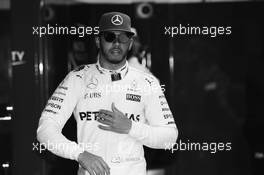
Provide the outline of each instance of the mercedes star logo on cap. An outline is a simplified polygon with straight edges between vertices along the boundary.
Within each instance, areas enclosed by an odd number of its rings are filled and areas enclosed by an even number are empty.
[[[123,23],[123,18],[119,15],[115,15],[111,18],[111,22],[115,25],[122,25]]]

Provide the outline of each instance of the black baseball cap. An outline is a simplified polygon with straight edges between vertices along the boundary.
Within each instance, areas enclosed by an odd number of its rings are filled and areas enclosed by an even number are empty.
[[[104,13],[101,17],[99,21],[99,32],[110,31],[123,31],[128,33],[132,35],[134,35],[134,32],[132,32],[131,27],[131,20],[129,16],[123,13],[117,12],[107,12],[109,13]]]

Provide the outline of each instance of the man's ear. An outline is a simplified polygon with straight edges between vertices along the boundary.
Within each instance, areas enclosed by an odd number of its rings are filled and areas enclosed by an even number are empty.
[[[100,38],[97,36],[95,36],[95,43],[97,48],[99,49],[100,47]]]

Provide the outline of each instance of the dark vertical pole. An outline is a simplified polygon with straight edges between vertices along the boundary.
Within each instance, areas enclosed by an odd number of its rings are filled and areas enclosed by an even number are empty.
[[[12,30],[11,35],[11,53],[13,69],[13,84],[12,84],[14,112],[13,120],[12,145],[13,143],[12,152],[12,160],[11,164],[12,170],[12,174],[17,175],[30,175],[41,174],[41,162],[38,156],[37,151],[33,151],[33,143],[35,139],[38,120],[40,112],[39,79],[39,71],[38,36],[32,34],[33,31],[32,26],[38,26],[39,22],[39,11],[40,9],[39,0],[29,0],[25,1],[17,0],[11,0],[11,26]]]
[[[169,43],[169,57],[168,62],[169,60],[170,77],[169,81],[170,87],[170,93],[169,91],[170,99],[170,103],[173,104],[173,108],[171,109],[173,112],[175,111],[174,106],[175,102],[174,98],[175,100],[174,94],[175,96],[175,87],[174,70],[175,64],[174,49],[174,45],[173,38],[170,38]],[[173,26],[174,22],[174,13],[173,9],[174,9],[172,4],[168,4],[168,14],[169,22],[170,26]]]

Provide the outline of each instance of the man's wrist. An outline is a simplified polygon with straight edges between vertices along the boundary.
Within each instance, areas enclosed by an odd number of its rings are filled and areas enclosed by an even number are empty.
[[[80,162],[80,157],[82,153],[79,153],[77,157],[77,162]]]
[[[77,153],[76,160],[78,162],[80,162],[82,155],[84,152],[85,151],[81,151]]]
[[[138,138],[142,136],[143,133],[144,135],[144,124],[139,122],[132,121],[131,129],[130,130],[128,134],[133,137],[136,138]],[[146,127],[148,126],[147,124]]]

